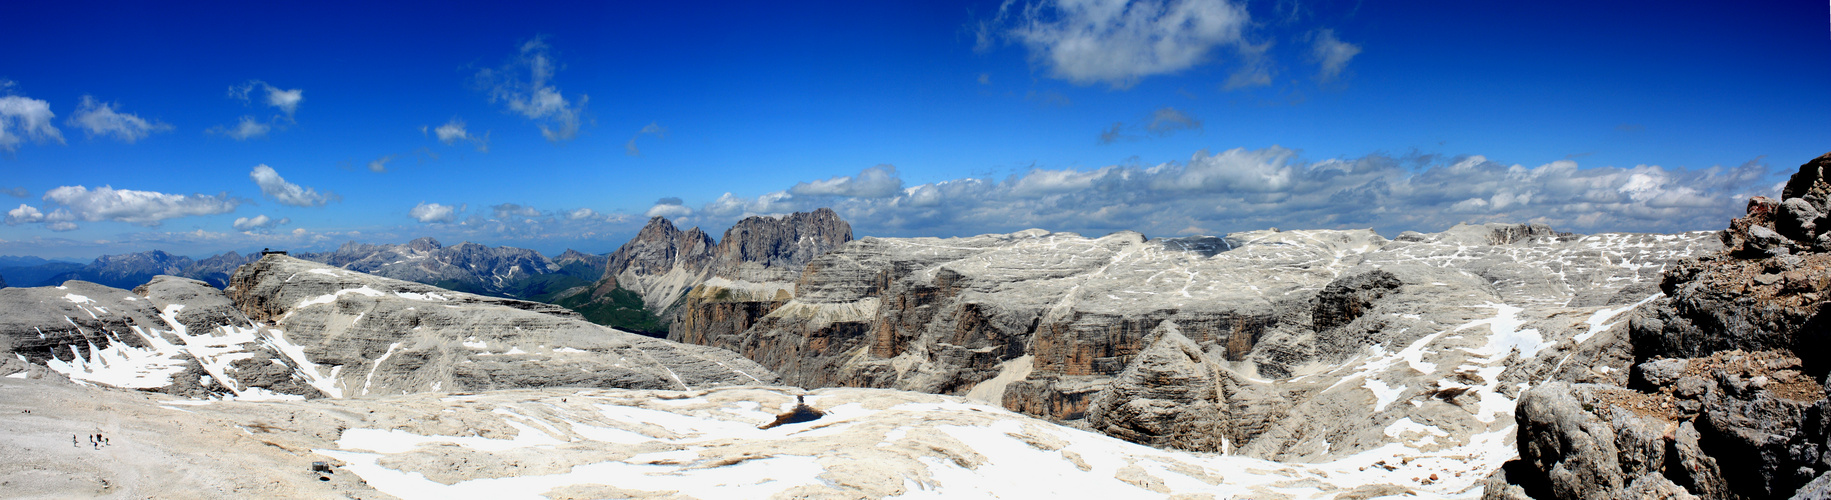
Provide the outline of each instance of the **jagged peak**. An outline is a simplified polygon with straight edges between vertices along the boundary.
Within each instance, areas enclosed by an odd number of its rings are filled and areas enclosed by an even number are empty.
[[[406,245],[411,249],[424,252],[429,251],[438,250],[442,248],[441,243],[432,237],[421,237],[411,241]]]
[[[680,231],[671,221],[664,217],[656,216],[651,218],[639,232],[639,234],[647,234],[653,231],[660,231],[667,235]]]

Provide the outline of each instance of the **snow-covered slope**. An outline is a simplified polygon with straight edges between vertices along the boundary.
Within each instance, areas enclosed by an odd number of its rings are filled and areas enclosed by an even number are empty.
[[[0,429],[13,445],[0,448],[0,463],[35,462],[32,473],[10,476],[9,495],[147,496],[396,497],[405,499],[616,498],[1376,498],[1467,498],[1479,495],[1478,480],[1507,456],[1482,446],[1419,454],[1362,454],[1323,464],[1286,464],[1250,458],[1157,449],[1055,424],[955,397],[870,389],[826,389],[804,393],[808,404],[827,413],[819,420],[758,429],[795,402],[796,389],[748,387],[679,391],[533,389],[470,394],[417,394],[384,398],[263,403],[174,399],[169,396],[79,387],[48,380],[0,378]],[[313,461],[329,462],[330,473],[311,472]],[[100,433],[108,442],[101,446],[79,437]]]
[[[773,373],[725,350],[667,342],[591,324],[556,306],[453,292],[415,283],[383,278],[274,254],[238,270],[227,294],[195,280],[163,276],[132,292],[74,280],[61,287],[0,288],[0,347],[13,362],[43,365],[75,381],[193,396],[256,399],[327,397],[359,397],[410,392],[559,386],[682,389],[722,384],[774,382]]]

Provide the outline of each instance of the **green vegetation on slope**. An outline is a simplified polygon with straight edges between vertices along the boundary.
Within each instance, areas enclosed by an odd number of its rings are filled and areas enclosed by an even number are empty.
[[[589,294],[581,293],[561,298],[552,303],[571,309],[581,314],[585,319],[594,323],[657,338],[664,338],[667,334],[667,328],[660,318],[645,308],[642,298],[632,291],[618,288],[595,301],[591,300]]]

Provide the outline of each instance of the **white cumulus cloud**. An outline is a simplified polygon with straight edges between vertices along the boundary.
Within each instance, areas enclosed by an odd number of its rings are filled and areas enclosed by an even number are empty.
[[[107,186],[91,189],[79,185],[58,187],[47,192],[42,199],[68,207],[69,219],[88,221],[114,221],[156,226],[166,219],[188,216],[212,215],[231,212],[243,201],[224,194],[213,196],[199,194],[181,195],[147,191],[117,189]],[[59,218],[57,211],[45,217],[48,222]]]
[[[50,142],[65,143],[61,131],[51,124],[55,114],[51,112],[47,101],[18,96],[0,96],[0,151],[12,152],[17,150],[18,145],[28,140],[40,142]]]
[[[284,205],[306,207],[323,205],[338,197],[333,193],[318,193],[315,189],[288,182],[272,168],[264,164],[259,164],[252,169],[249,176],[260,188],[264,197],[278,202]]]
[[[171,125],[162,122],[145,120],[137,115],[117,112],[114,103],[102,102],[91,96],[85,95],[81,99],[77,112],[68,120],[67,124],[84,129],[90,137],[111,135],[124,142],[133,143],[154,133],[172,130]]]
[[[16,208],[8,211],[5,220],[6,225],[17,225],[27,223],[32,223],[43,222],[45,218],[44,214],[38,208],[30,206],[26,204],[21,204]]]
[[[245,140],[264,137],[270,132],[272,125],[262,122],[250,115],[243,115],[234,127],[216,126],[206,131],[210,133],[222,135],[238,140]]]
[[[459,213],[464,210],[463,204],[456,207],[434,203],[421,202],[411,209],[408,215],[412,218],[422,223],[449,223],[454,221]]]

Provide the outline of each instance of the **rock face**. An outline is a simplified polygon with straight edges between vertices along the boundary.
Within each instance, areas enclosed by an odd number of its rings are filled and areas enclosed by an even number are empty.
[[[568,386],[646,388],[684,388],[698,386],[770,382],[775,378],[767,371],[726,351],[684,345],[630,334],[583,321],[575,313],[555,305],[451,292],[426,285],[367,275],[282,256],[269,256],[238,271],[227,293],[250,319],[271,322],[289,344],[300,346],[310,364],[300,369],[334,396],[447,390],[466,391],[521,387]]]
[[[1138,443],[1161,447],[1210,452],[1224,451],[1221,417],[1226,408],[1221,407],[1218,379],[1223,371],[1204,356],[1199,346],[1181,334],[1172,321],[1165,321],[1153,330],[1150,346],[1136,356],[1132,364],[1112,381],[1108,390],[1100,392],[1091,403],[1088,424],[1091,429]]]
[[[316,397],[321,394],[287,369],[285,355],[260,339],[257,326],[231,306],[221,291],[200,281],[163,275],[132,292],[82,281],[70,281],[59,287],[9,288],[0,291],[0,338],[0,344],[11,356],[82,381],[196,397],[231,395],[254,399],[286,395]]]
[[[714,241],[697,227],[683,233],[664,217],[653,217],[635,237],[610,255],[606,270],[594,288],[594,295],[601,296],[619,288],[631,291],[642,297],[646,308],[651,311],[662,312],[672,307],[684,292],[705,279],[712,260]]]
[[[1483,446],[1511,449],[1511,402],[1522,384],[1538,383],[1550,372],[1578,370],[1624,378],[1632,359],[1617,347],[1626,326],[1617,316],[1660,292],[1652,284],[1673,260],[1722,248],[1710,232],[1670,235],[1605,234],[1576,236],[1537,226],[1491,224],[1385,239],[1369,231],[1258,231],[1225,236],[1150,240],[1129,231],[1096,238],[1037,230],[966,238],[864,238],[810,261],[784,303],[746,325],[747,312],[715,310],[700,323],[677,322],[673,338],[731,349],[771,368],[795,385],[880,387],[981,398],[1012,410],[1106,431],[1137,442],[1293,461],[1325,461],[1396,443],[1426,453],[1488,455]],[[1170,411],[1192,403],[1211,410]]]
[[[698,228],[682,232],[665,218],[653,217],[636,237],[612,254],[604,275],[594,287],[591,303],[603,303],[619,288],[639,295],[647,309],[669,325],[669,339],[695,338],[707,332],[745,326],[793,296],[793,282],[811,260],[852,240],[851,227],[830,209],[823,209],[777,217],[751,216],[737,222],[716,242]]]
[[[194,396],[222,395],[249,399],[347,397],[429,391],[469,391],[506,388],[565,386],[645,388],[680,388],[773,382],[776,375],[727,351],[642,337],[589,323],[567,309],[554,305],[452,292],[427,285],[378,277],[277,254],[240,268],[225,291],[199,281],[162,275],[131,292],[75,280],[61,287],[0,289],[0,347],[21,359],[79,381]]]
[[[1582,380],[1598,384],[1544,384],[1527,391],[1519,406],[1521,458],[1528,464],[1489,486],[1490,495],[1520,484],[1543,483],[1560,498],[1663,498],[1634,492],[1633,484],[1671,483],[1678,495],[1710,499],[1743,499],[1822,495],[1826,475],[1831,469],[1831,400],[1826,399],[1826,376],[1831,366],[1822,359],[1831,322],[1823,304],[1831,286],[1831,256],[1820,243],[1825,225],[1828,154],[1805,164],[1786,185],[1780,202],[1760,197],[1750,200],[1748,213],[1721,234],[1727,251],[1684,260],[1666,271],[1659,285],[1666,296],[1650,302],[1635,314],[1616,354],[1609,356],[1633,364],[1628,377]],[[1613,464],[1594,456],[1602,446],[1548,444],[1612,440],[1621,460]],[[1542,424],[1557,419],[1588,422],[1582,426]],[[1545,405],[1538,401],[1582,401],[1583,405]],[[1579,377],[1562,371],[1553,377],[1563,381]]]

